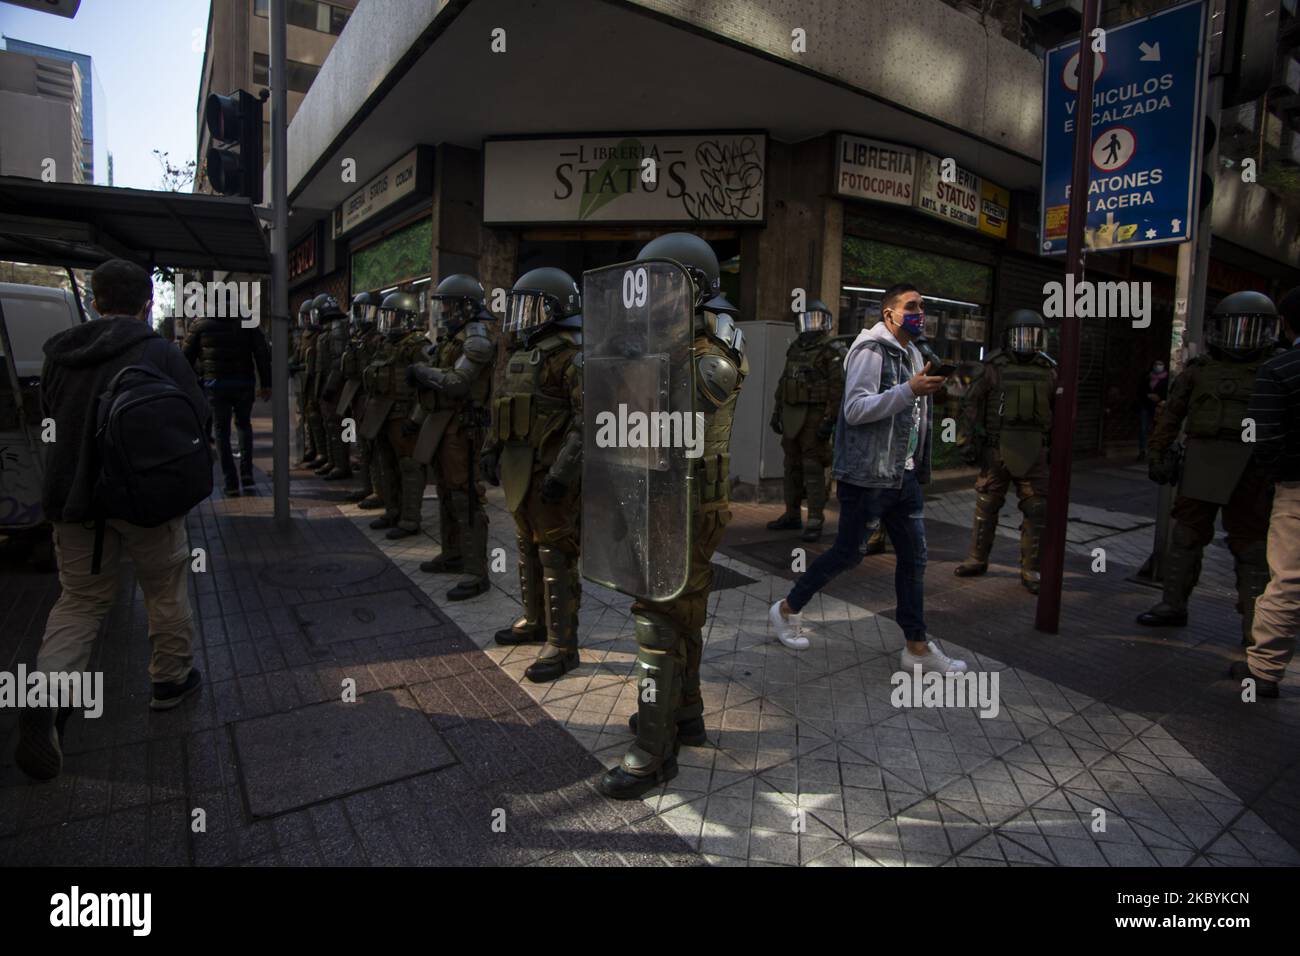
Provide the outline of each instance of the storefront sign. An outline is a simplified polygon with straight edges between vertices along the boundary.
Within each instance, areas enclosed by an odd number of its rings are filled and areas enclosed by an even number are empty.
[[[432,193],[432,147],[417,147],[388,168],[347,199],[333,214],[333,238],[339,238],[384,211],[394,211]]]
[[[320,229],[317,227],[312,229],[306,237],[290,250],[288,257],[288,279],[291,284],[300,279],[310,278],[318,275]]]
[[[1007,239],[1010,208],[1010,191],[984,179],[981,188],[980,220],[979,227],[981,232],[999,239]]]
[[[638,223],[763,223],[766,137],[762,132],[676,135],[598,135],[565,139],[490,140],[484,147],[484,222],[490,224],[615,222]]]
[[[982,181],[980,177],[953,164],[949,175],[945,175],[944,159],[920,150],[914,206],[918,210],[948,221],[978,230]]]
[[[836,143],[835,192],[845,197],[906,206],[913,205],[917,151],[913,148],[847,134],[840,134]]]

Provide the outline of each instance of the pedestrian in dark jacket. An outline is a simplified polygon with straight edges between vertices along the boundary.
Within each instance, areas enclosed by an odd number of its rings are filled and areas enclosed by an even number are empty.
[[[1169,375],[1163,360],[1157,359],[1138,384],[1136,396],[1139,414],[1138,461],[1145,461],[1147,454],[1147,441],[1155,422],[1159,406],[1167,398],[1169,383]]]
[[[269,350],[264,336],[259,327],[245,328],[238,316],[226,318],[204,318],[197,321],[188,332],[183,347],[185,358],[195,365],[210,402],[227,495],[240,495],[241,481],[247,494],[255,487],[252,466],[253,440],[251,417],[255,388],[260,381],[259,397],[264,401],[269,398],[271,374]],[[237,471],[231,448],[231,414],[239,435],[240,461]]]
[[[152,650],[149,671],[153,686],[152,710],[171,709],[199,688],[200,674],[191,666],[194,631],[188,589],[190,551],[184,515],[150,529],[118,519],[108,519],[103,534],[101,573],[91,573],[95,539],[94,491],[100,468],[95,422],[97,400],[120,370],[131,365],[152,365],[187,392],[196,408],[204,408],[203,394],[193,372],[179,351],[149,327],[153,287],[148,272],[125,260],[109,260],[94,271],[91,280],[95,309],[101,317],[52,336],[45,344],[41,389],[42,417],[54,421],[54,440],[48,444],[43,493],[44,512],[52,524],[62,592],[48,616],[35,670],[52,675],[85,675],[100,627],[118,593],[117,571],[123,551],[131,557],[144,598]],[[70,711],[48,700],[45,706],[23,708],[19,719],[20,737],[14,761],[31,777],[48,780],[58,774],[62,767],[61,731]]]
[[[1256,601],[1251,645],[1246,650],[1247,660],[1234,663],[1229,675],[1238,679],[1252,678],[1257,681],[1259,697],[1279,697],[1279,684],[1293,656],[1300,631],[1300,286],[1285,294],[1278,306],[1286,326],[1283,334],[1292,342],[1289,350],[1270,359],[1258,369],[1247,418],[1254,421],[1256,429],[1253,463],[1276,481],[1267,539],[1267,558],[1270,581]]]

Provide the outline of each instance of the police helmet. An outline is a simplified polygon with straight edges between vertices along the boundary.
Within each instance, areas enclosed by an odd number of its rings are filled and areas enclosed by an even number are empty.
[[[551,266],[528,271],[516,281],[508,298],[507,315],[503,330],[507,333],[527,334],[549,323],[578,314],[581,309],[581,293],[574,279],[565,271]]]
[[[1219,302],[1212,315],[1206,343],[1234,358],[1246,359],[1277,343],[1279,316],[1276,308],[1269,296],[1253,291],[1241,291],[1229,295]]]

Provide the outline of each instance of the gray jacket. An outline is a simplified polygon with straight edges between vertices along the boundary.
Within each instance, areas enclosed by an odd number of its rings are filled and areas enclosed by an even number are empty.
[[[925,364],[915,345],[902,346],[882,321],[857,336],[844,362],[846,382],[834,440],[833,478],[864,487],[898,488],[902,486],[915,397],[907,380]],[[928,395],[921,398],[920,426],[915,457],[915,475],[920,484],[930,480],[932,404]]]

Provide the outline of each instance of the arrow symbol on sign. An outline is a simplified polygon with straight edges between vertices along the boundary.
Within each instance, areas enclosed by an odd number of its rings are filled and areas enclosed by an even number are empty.
[[[1181,232],[1181,220],[1177,218],[1171,219],[1171,227],[1174,232]]]
[[[1161,58],[1159,41],[1153,45],[1143,42],[1139,44],[1139,48],[1142,54],[1140,58],[1141,61],[1159,62]]]

